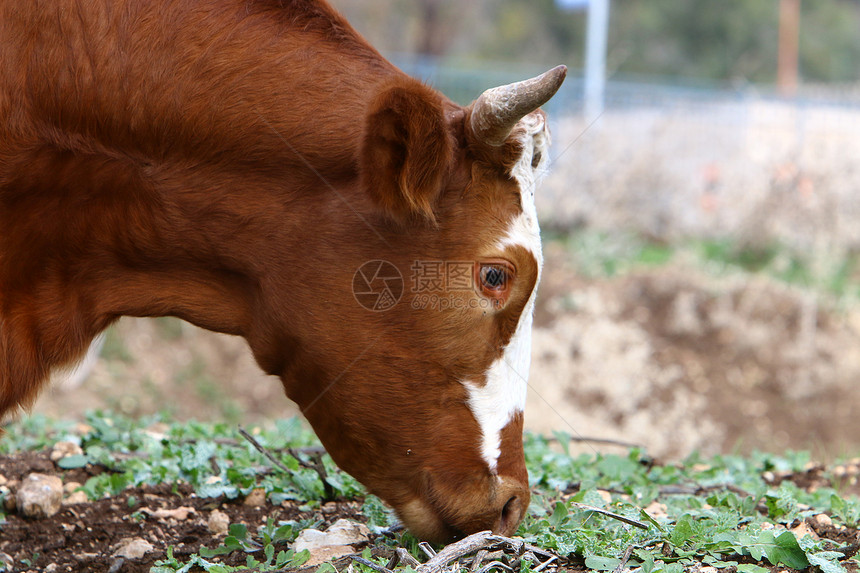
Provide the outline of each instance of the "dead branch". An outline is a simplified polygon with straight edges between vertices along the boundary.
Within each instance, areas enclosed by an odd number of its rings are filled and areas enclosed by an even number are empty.
[[[352,560],[370,568],[379,573],[392,573],[394,572],[384,566],[376,564],[376,563],[355,555],[351,555],[348,557]]]
[[[634,519],[625,517],[616,513],[610,511],[576,502],[571,502],[571,504],[583,510],[595,512],[630,525],[647,530],[649,526],[645,523]]]
[[[624,569],[630,558],[633,550],[634,549],[633,545],[629,545],[625,551],[619,564],[615,569],[613,573],[621,573]]]
[[[627,448],[633,448],[644,449],[643,445],[611,439],[593,437],[571,436],[568,441],[576,442],[609,445]],[[561,443],[561,440],[554,436],[549,436],[544,438],[550,443]]]
[[[396,550],[396,554],[399,558],[399,562],[403,563],[416,569],[420,566],[420,562],[414,557],[405,549],[399,546]]]
[[[488,531],[473,534],[445,547],[424,564],[417,568],[417,573],[439,573],[451,563],[458,560],[471,553],[478,552],[473,561],[472,570],[479,573],[488,571],[492,567],[501,567],[509,569],[511,568],[495,560],[479,569],[476,569],[487,556],[484,552],[494,548],[505,547],[512,553],[519,557],[528,552],[545,560],[542,564],[542,569],[552,561],[559,559],[558,555],[526,543],[522,540],[495,535]]]
[[[287,448],[288,453],[303,466],[314,470],[319,476],[323,486],[325,500],[331,500],[335,499],[334,490],[327,480],[327,473],[322,462],[322,455],[315,456],[312,463],[303,462],[299,456],[298,452],[291,448]],[[291,473],[291,470],[285,466],[278,460],[252,436],[240,426],[238,428],[239,433],[279,469],[286,473]]]
[[[253,446],[279,469],[286,473],[291,473],[291,471],[278,460],[266,449],[252,436],[243,428],[239,425],[238,429],[239,433]]]
[[[483,531],[468,536],[461,540],[451,544],[445,547],[432,558],[418,568],[418,573],[439,573],[450,563],[476,551],[486,548],[494,543],[492,531]]]

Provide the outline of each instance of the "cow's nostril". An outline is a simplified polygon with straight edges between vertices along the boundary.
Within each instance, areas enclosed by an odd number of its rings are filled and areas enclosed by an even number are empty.
[[[510,535],[515,532],[508,529],[516,528],[520,522],[521,512],[521,504],[517,496],[512,496],[506,503],[502,509],[500,525],[500,533],[503,535]]]

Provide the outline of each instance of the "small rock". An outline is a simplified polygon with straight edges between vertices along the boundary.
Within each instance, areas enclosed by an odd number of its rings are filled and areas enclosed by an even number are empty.
[[[58,477],[34,473],[27,476],[17,491],[16,498],[17,509],[27,517],[36,518],[42,518],[49,517],[57,513],[61,507],[63,488],[62,480]]]
[[[211,512],[209,516],[207,525],[210,532],[214,535],[226,535],[228,531],[230,520],[228,515],[216,509]]]
[[[115,546],[115,550],[112,554],[113,557],[120,557],[128,559],[141,559],[146,553],[154,550],[154,546],[147,541],[141,538],[128,538],[121,541]]]
[[[337,512],[338,507],[336,502],[328,502],[323,504],[320,511],[324,514],[332,514]]]
[[[259,507],[265,505],[266,501],[266,494],[264,489],[260,488],[256,488],[250,492],[243,502],[245,506],[255,507]]]
[[[182,506],[174,509],[166,509],[160,508],[156,510],[151,510],[147,508],[144,508],[140,511],[158,519],[174,519],[178,521],[183,521],[187,519],[190,514],[197,513],[195,509],[191,507]]]
[[[327,546],[309,550],[311,556],[303,565],[304,568],[317,567],[322,564],[357,552],[350,546]]]
[[[4,475],[0,474],[0,486],[2,486],[6,485],[8,480],[7,479]]]
[[[815,541],[819,540],[819,537],[812,528],[809,527],[805,521],[803,521],[796,527],[790,530],[795,536],[799,540],[807,535],[811,536]]]
[[[71,505],[78,504],[87,503],[89,500],[85,492],[81,491],[75,491],[67,496],[62,502],[63,505]]]
[[[370,531],[368,527],[364,524],[347,519],[342,518],[338,520],[326,530],[326,534],[339,536],[343,543],[352,545],[359,544],[363,544],[369,542]]]
[[[54,445],[50,455],[50,459],[55,462],[59,461],[60,459],[75,455],[82,455],[83,451],[79,445],[70,441],[59,441]]]
[[[55,563],[52,563],[45,567],[44,572],[45,573],[54,573],[59,570],[59,565]]]
[[[94,428],[88,424],[82,423],[77,423],[75,426],[75,433],[81,435],[87,435],[94,432]]]
[[[307,529],[301,532],[292,548],[297,552],[309,550],[311,557],[303,566],[312,567],[342,556],[356,552],[355,546],[366,544],[369,540],[370,531],[365,525],[345,519],[340,519],[324,532],[314,529]]]
[[[833,524],[831,517],[826,514],[821,513],[816,515],[812,518],[818,526],[823,527],[831,527]]]
[[[609,491],[598,489],[595,493],[599,494],[606,504],[611,504],[612,502],[612,495]]]
[[[78,482],[71,481],[64,484],[63,489],[65,494],[71,494],[83,486]]]
[[[668,517],[668,509],[666,505],[655,500],[644,509],[646,513],[656,520],[664,519]]]
[[[170,426],[162,422],[156,422],[147,427],[144,431],[147,434],[152,438],[159,441],[166,439],[168,437],[170,430]]]
[[[11,571],[13,569],[14,561],[12,557],[6,553],[0,552],[0,565],[3,565],[6,569]]]
[[[17,505],[16,500],[16,496],[11,494],[8,488],[3,488],[7,490],[1,493],[5,493],[4,504],[4,508],[7,513],[15,513]]]

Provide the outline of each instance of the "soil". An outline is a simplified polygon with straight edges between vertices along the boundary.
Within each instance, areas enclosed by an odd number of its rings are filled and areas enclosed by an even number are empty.
[[[204,546],[215,549],[223,542],[224,535],[213,534],[208,527],[209,515],[216,510],[228,515],[230,523],[245,523],[251,530],[271,519],[276,523],[282,520],[316,519],[323,529],[341,517],[361,521],[359,500],[342,500],[329,502],[316,512],[302,511],[294,501],[286,501],[277,507],[270,504],[248,505],[243,499],[197,498],[188,484],[161,484],[149,487],[127,489],[117,496],[96,501],[66,505],[51,518],[29,519],[15,512],[8,514],[0,529],[0,554],[5,553],[15,561],[15,571],[147,573],[157,561],[165,558],[167,546],[173,546],[173,555],[181,562]],[[59,470],[49,458],[49,452],[27,452],[0,458],[0,467],[5,478],[13,485],[32,472],[61,476],[64,483],[75,482],[81,483],[104,470],[91,464],[84,470]],[[128,559],[115,554],[122,545],[133,539],[144,540],[153,546],[141,559]],[[220,562],[234,565],[245,564],[245,556],[241,551],[221,557]],[[182,510],[175,517],[151,515],[159,510],[175,510],[188,507],[187,518]],[[30,567],[24,566],[25,560],[32,562]]]
[[[29,519],[13,511],[8,514],[0,529],[0,559],[13,559],[16,572],[140,573],[148,571],[157,561],[166,558],[166,549],[172,545],[174,557],[183,561],[204,546],[213,549],[222,544],[224,534],[213,533],[208,525],[210,515],[216,511],[226,514],[230,523],[243,523],[251,529],[268,521],[312,519],[320,522],[322,530],[343,517],[358,521],[365,520],[359,513],[360,500],[339,500],[326,503],[319,510],[305,511],[291,500],[276,507],[267,502],[249,504],[250,499],[197,498],[188,484],[160,484],[154,486],[128,489],[115,496],[91,502],[64,504],[61,510],[49,518]],[[64,483],[81,482],[105,470],[97,466],[89,465],[82,469],[62,470],[56,467],[46,452],[24,452],[9,456],[0,456],[0,464],[6,484],[12,488],[33,471],[60,476]],[[851,551],[860,547],[860,531],[835,525],[825,515],[818,515],[788,525],[799,534],[810,531]],[[773,487],[788,480],[805,490],[835,486],[827,478],[823,466],[810,464],[804,472],[767,473],[763,476]],[[849,492],[857,492],[856,481],[860,471],[860,460],[854,460],[851,464],[830,468],[842,486],[852,478],[854,486]],[[149,550],[140,557],[122,557],[117,551],[132,540],[149,543]],[[240,550],[211,560],[233,565],[245,564],[247,558]],[[563,570],[584,571],[584,567],[574,559]],[[388,549],[374,547],[374,553],[389,558]],[[339,570],[348,565],[349,559],[345,558],[335,563]],[[290,548],[285,542],[278,550]]]

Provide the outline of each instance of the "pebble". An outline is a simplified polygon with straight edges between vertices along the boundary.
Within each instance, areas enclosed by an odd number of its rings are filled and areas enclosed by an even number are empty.
[[[78,488],[83,487],[81,483],[73,481],[65,483],[63,487],[64,493],[71,494],[75,492]]]
[[[38,518],[50,517],[58,512],[61,506],[63,490],[62,480],[58,477],[34,473],[26,477],[17,491],[16,498],[17,510],[27,517]]]
[[[128,559],[141,559],[146,553],[154,550],[154,546],[147,541],[141,538],[127,538],[118,543],[112,555],[114,557],[120,557]]]
[[[8,490],[1,492],[5,494],[4,503],[4,508],[7,513],[15,513],[17,504],[15,495],[11,495],[7,487],[6,489]]]
[[[355,546],[366,544],[369,540],[370,531],[365,525],[346,519],[339,519],[324,532],[314,529],[307,529],[301,532],[292,548],[297,552],[308,550],[311,558],[303,565],[307,567],[313,567],[342,556],[356,552]]]
[[[159,520],[174,519],[178,521],[183,521],[187,519],[190,514],[195,514],[196,510],[192,507],[181,506],[174,509],[166,509],[160,508],[156,510],[151,510],[147,508],[143,508],[141,511]]]
[[[81,435],[87,435],[94,432],[94,428],[88,424],[82,423],[78,423],[75,427],[75,433]]]
[[[657,520],[663,519],[668,517],[668,508],[666,505],[655,500],[643,510],[653,518]]]
[[[812,518],[818,526],[823,527],[829,527],[833,525],[831,517],[826,514],[821,513],[816,515]]]
[[[83,450],[79,445],[70,441],[58,441],[53,447],[50,455],[50,459],[55,462],[67,457],[75,455],[83,455]]]
[[[819,540],[819,537],[812,528],[809,527],[805,521],[799,523],[799,525],[794,528],[790,530],[795,536],[799,540],[808,535],[814,540]]]
[[[62,502],[63,505],[71,505],[78,504],[87,503],[89,500],[85,492],[81,491],[77,491],[68,495]]]
[[[245,506],[255,507],[259,507],[265,505],[266,501],[266,494],[264,489],[260,488],[256,488],[250,492],[243,502]]]
[[[8,481],[6,477],[2,474],[0,474],[0,486],[2,486],[6,485]]]
[[[159,441],[163,440],[167,438],[170,432],[170,426],[164,423],[160,422],[156,422],[147,427],[144,431],[148,435],[155,440]]]
[[[210,532],[214,535],[226,535],[228,531],[230,520],[228,515],[216,509],[210,513],[207,524]]]

